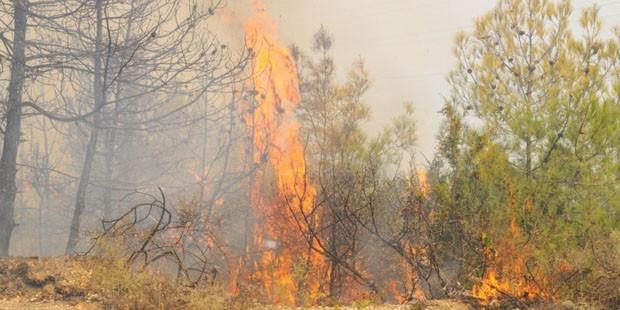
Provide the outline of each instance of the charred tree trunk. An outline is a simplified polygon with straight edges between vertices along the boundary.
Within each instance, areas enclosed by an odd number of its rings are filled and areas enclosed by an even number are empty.
[[[104,218],[108,218],[112,213],[112,196],[113,192],[111,187],[114,180],[114,163],[117,153],[117,137],[119,133],[118,122],[119,121],[120,107],[123,96],[123,89],[117,81],[114,96],[115,103],[112,115],[106,131],[105,154],[105,173],[104,178],[106,186],[104,189],[103,196],[104,211],[103,212]],[[133,28],[134,15],[130,14],[128,18],[127,29],[125,33],[125,40],[129,41],[131,37],[131,32]],[[118,72],[117,80],[122,80],[122,72]],[[132,13],[134,9],[134,0],[130,2],[131,10]],[[123,59],[129,56],[124,53],[121,53]],[[123,67],[120,63],[118,67]]]
[[[105,166],[104,177],[105,187],[103,193],[103,217],[107,219],[111,215],[112,211],[112,188],[111,188],[113,180],[113,165],[115,148],[116,134],[115,129],[110,129],[106,134],[105,157]]]
[[[16,165],[20,136],[22,112],[21,113],[22,98],[25,70],[25,57],[27,18],[27,4],[26,0],[17,0],[12,2],[14,3],[14,17],[13,56],[11,62],[11,69],[9,86],[8,90],[7,117],[3,143],[2,155],[0,159],[0,256],[8,256],[11,237],[15,225],[14,220],[14,213],[16,193],[17,193],[16,178],[17,169]]]
[[[336,300],[341,297],[342,281],[342,273],[340,269],[340,253],[338,244],[339,238],[338,228],[335,220],[333,214],[332,214],[330,219],[332,223],[330,226],[330,230],[328,243],[328,247],[333,256],[328,257],[329,263],[329,297]]]
[[[118,86],[115,95],[115,99],[114,112],[112,113],[110,121],[108,125],[110,127],[106,130],[105,141],[105,158],[104,162],[105,166],[104,171],[104,177],[105,187],[103,193],[103,202],[104,208],[103,212],[104,218],[108,218],[112,212],[112,196],[113,192],[112,188],[114,177],[113,178],[114,170],[114,162],[117,149],[117,132],[118,108],[121,98],[120,91],[120,86]]]
[[[45,210],[49,209],[50,199],[50,195],[51,181],[50,170],[51,168],[49,158],[50,152],[47,129],[47,121],[44,117],[42,125],[43,145],[43,154],[37,154],[37,157],[40,156],[40,160],[36,178],[36,181],[33,186],[39,198],[38,219],[38,246],[39,256],[45,256],[47,252],[44,245],[47,243],[43,241],[45,236],[44,229]]]
[[[94,59],[93,58],[94,68],[94,83],[93,87],[94,95],[94,118],[87,146],[83,165],[79,180],[75,203],[75,207],[72,219],[69,236],[66,249],[66,255],[72,254],[79,240],[81,218],[82,214],[86,207],[86,194],[95,157],[99,132],[101,125],[101,110],[105,102],[104,87],[103,82],[102,53],[103,0],[96,0],[95,6],[96,14],[96,37]]]

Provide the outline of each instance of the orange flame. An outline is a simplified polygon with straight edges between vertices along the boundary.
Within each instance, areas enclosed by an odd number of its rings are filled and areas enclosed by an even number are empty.
[[[251,199],[252,208],[257,221],[254,228],[252,247],[252,253],[260,253],[260,258],[253,259],[251,280],[262,286],[268,302],[291,304],[299,303],[299,294],[302,289],[299,279],[294,276],[294,270],[299,262],[306,263],[305,269],[316,269],[324,263],[317,253],[311,252],[294,219],[304,215],[292,213],[288,206],[283,206],[282,201],[295,201],[299,204],[298,209],[306,214],[310,213],[314,200],[316,189],[307,181],[304,148],[299,138],[299,126],[295,117],[295,110],[300,99],[298,77],[294,63],[289,50],[280,43],[276,35],[277,29],[275,22],[266,12],[264,4],[254,0],[256,14],[245,22],[246,43],[253,53],[252,81],[256,92],[253,112],[246,116],[247,123],[251,124],[253,140],[255,150],[253,160],[255,164],[266,164],[267,168],[256,173],[255,182],[252,186]],[[304,290],[315,297],[318,290],[318,275],[312,275],[304,284]],[[275,181],[275,194],[270,195],[266,185]]]
[[[424,168],[419,168],[417,169],[416,170],[416,175],[421,193],[425,199],[428,199],[430,192],[430,184],[428,180],[428,171]]]
[[[400,259],[394,267],[395,276],[387,281],[387,290],[389,294],[398,304],[402,304],[412,300],[422,300],[426,299],[426,295],[424,291],[420,286],[415,273],[411,266],[407,264],[404,260]],[[408,245],[411,251],[416,251],[416,249]]]
[[[394,274],[387,282],[387,290],[392,298],[399,303],[404,303],[413,299],[418,300],[426,299],[426,295],[420,284],[419,278],[412,267],[403,259],[399,259],[397,263],[393,263],[393,270]],[[427,222],[433,222],[434,216],[434,209],[425,210],[430,197],[431,185],[428,179],[428,169],[421,167],[415,169],[415,178],[411,185],[414,187],[403,193],[403,200],[408,200],[407,197],[413,192],[416,198],[410,207],[414,214],[425,214]],[[409,240],[404,240],[403,247],[406,253],[413,255],[418,259],[429,256],[427,250],[423,244],[416,243]]]
[[[548,297],[544,290],[541,274],[535,271],[529,271],[526,265],[526,261],[531,253],[531,248],[518,244],[519,240],[522,240],[521,231],[513,215],[509,225],[510,237],[497,243],[495,251],[488,248],[484,249],[485,262],[486,268],[482,281],[473,287],[472,294],[477,297],[486,302],[499,299],[508,296],[515,298],[529,300]],[[514,204],[514,199],[510,200],[509,207],[512,211]],[[526,203],[525,208],[530,208]]]
[[[485,261],[488,266],[484,276],[481,282],[473,288],[473,295],[487,302],[501,297],[506,294],[518,298],[532,299],[536,298],[543,297],[543,293],[531,280],[527,278],[526,259],[526,252],[516,246],[514,240],[517,240],[520,235],[520,231],[513,218],[510,225],[511,235],[514,237],[499,243],[498,247],[495,253],[489,249],[485,249]]]

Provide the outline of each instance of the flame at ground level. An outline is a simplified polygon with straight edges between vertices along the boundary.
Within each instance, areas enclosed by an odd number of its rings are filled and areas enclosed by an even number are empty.
[[[527,271],[526,262],[530,251],[524,247],[520,247],[517,243],[521,234],[520,230],[513,217],[510,224],[510,238],[499,242],[495,251],[488,248],[484,249],[485,263],[485,272],[482,281],[473,287],[472,294],[477,297],[486,302],[507,297],[522,299],[534,299],[547,297],[544,291],[533,279],[541,277],[537,272],[532,273]]]

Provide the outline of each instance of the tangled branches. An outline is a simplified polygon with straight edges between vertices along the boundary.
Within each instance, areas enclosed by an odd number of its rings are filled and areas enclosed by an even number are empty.
[[[177,219],[167,204],[166,197],[162,189],[158,188],[159,196],[138,192],[127,195],[122,202],[139,195],[144,202],[135,204],[121,215],[111,219],[105,219],[101,221],[102,231],[92,238],[92,243],[88,249],[83,255],[97,255],[107,242],[111,241],[123,247],[122,254],[125,258],[125,266],[129,269],[144,270],[157,263],[159,270],[170,270],[176,273],[176,277],[189,287],[195,287],[204,284],[213,284],[217,275],[217,268],[210,263],[208,257],[209,245],[203,245],[191,236],[199,232],[192,228],[191,223]]]

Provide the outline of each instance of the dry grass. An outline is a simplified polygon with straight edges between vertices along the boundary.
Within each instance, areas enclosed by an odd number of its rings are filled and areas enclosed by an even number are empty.
[[[84,310],[101,309],[106,305],[113,306],[117,309],[181,309],[214,310],[237,309],[272,310],[312,309],[353,310],[363,309],[374,310],[416,310],[420,309],[439,310],[465,310],[473,308],[464,303],[454,300],[431,300],[409,305],[376,305],[364,303],[348,306],[316,307],[300,308],[281,306],[249,306],[241,302],[232,304],[231,299],[225,290],[216,288],[208,289],[191,289],[176,285],[171,281],[150,273],[132,273],[112,261],[105,262],[91,258],[58,257],[41,259],[33,258],[12,258],[0,259],[0,309],[80,309]],[[541,308],[557,310],[576,309],[595,309],[590,305],[584,305],[565,302],[558,305]]]

